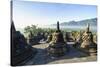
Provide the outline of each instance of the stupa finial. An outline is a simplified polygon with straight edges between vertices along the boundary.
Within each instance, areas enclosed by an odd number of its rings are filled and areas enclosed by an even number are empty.
[[[87,32],[91,31],[90,30],[90,25],[91,24],[87,23]]]
[[[60,31],[59,22],[58,20],[57,23],[57,31]]]

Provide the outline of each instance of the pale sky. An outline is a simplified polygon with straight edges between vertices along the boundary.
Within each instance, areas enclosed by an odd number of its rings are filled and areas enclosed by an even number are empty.
[[[16,28],[22,28],[28,25],[34,24],[35,25],[41,25],[39,26],[50,24],[54,24],[58,21],[61,22],[65,22],[74,20],[77,21],[87,19],[93,18],[97,17],[97,6],[91,5],[83,5],[73,4],[69,4],[53,3],[47,3],[41,2],[25,1],[15,1],[17,0],[13,1],[13,20],[15,24]]]

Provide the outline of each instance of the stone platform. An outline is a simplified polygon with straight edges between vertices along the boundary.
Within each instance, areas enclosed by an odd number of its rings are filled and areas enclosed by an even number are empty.
[[[67,63],[71,63],[82,62],[86,62],[97,61],[97,56],[90,56],[83,52],[79,51],[79,50],[72,47],[71,43],[70,42],[68,46],[70,50],[68,50],[70,51],[65,53],[67,54],[63,56],[58,58],[53,57],[47,54],[49,53],[46,51],[46,48],[49,46],[47,42],[46,44],[44,41],[44,43],[38,45],[38,44],[33,46],[33,47],[37,48],[38,52],[33,59],[32,59],[27,63],[24,65],[36,65],[49,64],[56,64]]]

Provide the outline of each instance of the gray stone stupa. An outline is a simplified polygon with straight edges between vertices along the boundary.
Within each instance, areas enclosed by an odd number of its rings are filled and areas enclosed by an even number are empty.
[[[90,30],[90,26],[91,25],[87,24],[87,27],[85,31],[82,36],[82,41],[84,42],[82,42],[80,47],[84,49],[84,51],[88,53],[90,55],[96,55],[97,53],[97,45],[93,40],[93,35],[91,31]]]
[[[11,23],[11,31],[10,29],[11,33],[11,65],[14,66],[24,65],[27,61],[33,57],[34,57],[34,56],[36,52],[35,48],[33,51],[33,48],[27,44],[25,37],[18,31],[16,31],[13,20]]]
[[[67,50],[67,47],[65,46],[67,46],[65,42],[64,41],[63,35],[61,31],[60,32],[59,24],[59,20],[57,23],[57,29],[52,35],[52,39],[50,43],[49,44],[48,50],[49,54],[50,55],[56,57],[63,56]]]
[[[75,45],[74,43],[73,47],[78,48],[80,48],[82,41],[82,31],[80,31],[78,35],[75,39]]]
[[[47,43],[51,42],[52,38],[52,34],[49,34],[47,37],[47,42],[46,40]]]

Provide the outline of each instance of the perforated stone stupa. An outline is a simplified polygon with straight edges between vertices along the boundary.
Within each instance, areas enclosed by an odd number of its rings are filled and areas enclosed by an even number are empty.
[[[64,41],[63,35],[59,27],[59,20],[57,23],[57,29],[52,35],[52,40],[49,44],[48,51],[51,56],[60,57],[58,56],[63,56],[67,50],[67,47],[65,46],[67,46],[65,42]]]
[[[97,53],[97,45],[93,40],[93,36],[92,32],[91,32],[89,27],[91,26],[88,24],[86,29],[82,36],[82,41],[84,42],[82,42],[80,47],[84,49],[85,52],[89,53],[89,55],[96,55]]]

